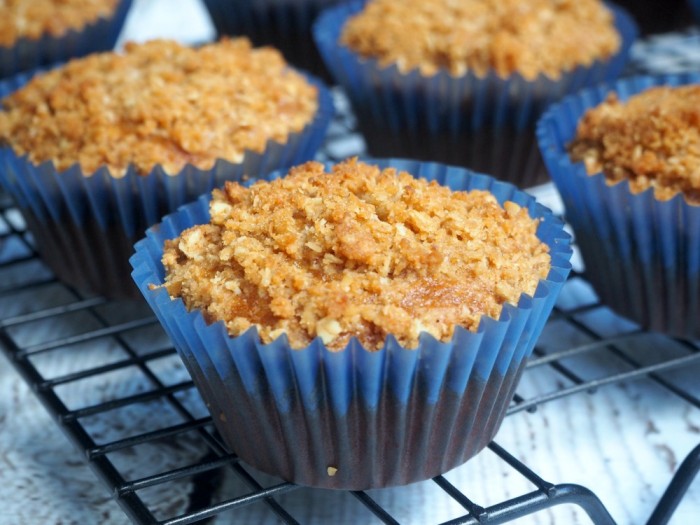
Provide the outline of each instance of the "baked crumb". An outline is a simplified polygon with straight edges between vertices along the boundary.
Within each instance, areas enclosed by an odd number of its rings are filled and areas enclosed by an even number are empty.
[[[178,173],[188,163],[202,169],[211,169],[218,158],[241,163],[246,149],[262,153],[269,138],[284,144],[290,133],[300,131],[312,121],[318,107],[318,90],[299,74],[288,69],[280,53],[272,48],[253,49],[246,38],[221,41],[194,49],[166,40],[127,44],[123,54],[103,53],[72,61],[61,68],[36,77],[24,87],[3,100],[4,111],[0,111],[0,143],[9,145],[19,154],[28,154],[34,164],[52,160],[60,172],[77,162],[88,176],[105,164],[115,178],[123,175],[132,162],[140,174],[147,174],[159,163],[170,174]]]
[[[615,93],[610,93],[602,104],[587,111],[579,123],[575,139],[569,146],[570,157],[576,162],[583,162],[589,175],[603,172],[611,185],[628,178],[632,193],[638,193],[652,187],[658,200],[669,200],[681,191],[690,204],[700,205],[700,85],[691,85],[679,87],[655,87],[631,97],[625,102],[621,102]]]
[[[605,60],[620,48],[620,38],[615,28],[612,13],[598,0],[401,0],[371,0],[363,11],[349,20],[343,29],[340,42],[363,56],[377,58],[382,66],[394,64],[404,73],[417,68],[425,75],[433,75],[444,69],[456,77],[469,72],[482,76],[493,70],[503,78],[518,72],[527,79],[533,79],[541,73],[556,80],[563,73],[580,65],[587,66],[597,60]]]
[[[113,15],[119,0],[1,0],[0,5],[0,46],[12,46],[19,38],[38,39],[44,35],[61,36],[71,30],[80,30],[88,24],[96,22],[100,18],[107,18]]]
[[[189,310],[200,309],[208,323],[221,319],[233,337],[256,325],[265,344],[285,333],[292,348],[304,348],[318,335],[331,350],[343,349],[354,335],[369,350],[381,349],[387,335],[392,333],[404,347],[417,347],[419,334],[424,331],[443,341],[449,341],[457,324],[475,332],[483,314],[498,319],[504,302],[517,303],[522,293],[533,294],[540,279],[547,277],[550,266],[549,248],[536,237],[538,221],[529,217],[527,210],[509,201],[502,208],[491,194],[483,191],[459,192],[394,169],[383,169],[352,159],[334,166],[328,174],[321,163],[311,162],[291,169],[286,177],[270,182],[257,182],[249,188],[228,182],[223,190],[215,190],[210,205],[211,223],[191,228],[166,243],[162,260],[166,270],[165,286],[172,298],[181,297]]]

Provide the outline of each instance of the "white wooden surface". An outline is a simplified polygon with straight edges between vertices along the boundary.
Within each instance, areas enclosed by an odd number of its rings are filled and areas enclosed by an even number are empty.
[[[507,418],[495,440],[551,483],[579,483],[595,491],[619,524],[644,524],[681,461],[700,440],[700,411],[647,379],[602,388],[593,395],[582,393],[543,405],[534,413],[521,412]],[[0,357],[0,524],[128,524],[127,518],[4,357]],[[162,36],[193,42],[211,39],[213,30],[198,0],[136,0],[122,39],[143,39]],[[445,476],[478,503],[485,506],[534,490],[488,450]],[[435,523],[463,515],[462,509],[428,482],[401,488],[372,491],[371,495],[403,524]],[[278,499],[301,523],[377,523],[349,494],[301,489]],[[79,406],[89,395],[91,404],[116,393],[139,392],[144,384],[127,375],[116,375],[101,383],[63,392],[65,399]],[[197,461],[200,453],[184,441],[174,450],[152,446],[143,452],[148,469],[155,471]],[[565,505],[516,521],[521,524],[584,524],[590,522],[577,506]],[[158,488],[149,495],[171,514],[185,511],[189,486],[184,484]],[[544,369],[528,372],[518,390],[528,397],[553,390],[561,378]],[[693,486],[672,521],[673,525],[700,524],[700,479]],[[150,412],[136,409],[114,415],[111,421],[96,431],[107,439],[112,425],[121,428],[148,428]],[[542,348],[554,350],[586,339],[583,335],[554,322],[543,337]],[[217,518],[216,523],[277,523],[267,508],[256,505]],[[49,356],[36,365],[54,375],[90,365],[91,354],[88,348],[74,361],[66,362],[65,353],[55,359]],[[622,364],[611,358],[573,364],[584,377],[604,375]],[[698,394],[698,366],[668,374],[671,379]],[[650,338],[643,349],[631,348],[641,359],[663,359],[657,353],[668,351],[665,340]],[[53,319],[25,336],[40,341],[68,328]],[[162,373],[170,379],[187,377],[178,360],[165,360]],[[17,314],[25,308],[17,302],[0,302],[0,318]],[[586,287],[571,286],[562,301],[586,301]],[[602,331],[608,328],[608,316],[591,322]],[[235,490],[236,480],[225,478],[222,491]],[[62,291],[58,288],[48,300],[60,303]],[[544,190],[543,197],[552,197],[551,190]],[[101,352],[115,351],[107,346]]]

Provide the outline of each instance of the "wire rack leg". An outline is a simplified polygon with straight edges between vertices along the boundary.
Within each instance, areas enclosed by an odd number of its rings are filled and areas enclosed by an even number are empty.
[[[559,484],[551,487],[545,497],[536,501],[524,502],[521,508],[516,505],[505,507],[497,505],[486,510],[488,515],[487,523],[504,523],[521,517],[556,505],[571,504],[578,506],[585,511],[593,523],[597,525],[616,525],[614,520],[600,500],[592,491],[582,486],[574,484]]]
[[[664,525],[668,522],[693,481],[700,470],[700,444],[691,451],[682,463],[648,521],[648,525]]]
[[[586,512],[595,525],[615,525],[613,518],[597,496],[590,490],[582,486],[573,484],[562,484],[554,486],[560,496],[564,501],[578,505]]]
[[[571,504],[580,507],[588,516],[595,525],[617,525],[614,520],[598,497],[590,490],[582,486],[574,484],[550,485],[546,491],[537,491],[481,510],[476,516],[472,514],[442,523],[441,525],[495,525],[510,522],[531,514],[563,504]]]

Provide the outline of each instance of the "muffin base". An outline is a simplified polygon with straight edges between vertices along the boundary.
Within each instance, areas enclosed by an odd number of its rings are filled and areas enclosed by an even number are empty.
[[[467,167],[477,172],[486,173],[514,184],[521,188],[526,188],[551,181],[536,145],[534,130],[519,131],[508,127],[500,129],[484,129],[474,132],[438,132],[426,137],[409,130],[394,131],[361,116],[358,120],[358,126],[367,143],[368,153],[374,157],[406,157],[427,161],[437,159],[446,164]]]
[[[249,37],[255,46],[271,45],[280,50],[287,61],[300,68],[310,72],[328,82],[332,82],[332,78],[325,66],[311,36],[311,27],[314,20],[323,8],[334,3],[333,0],[217,0],[204,0],[204,4],[208,11],[218,35],[244,35]]]
[[[599,259],[584,255],[584,262],[590,269],[586,275],[603,304],[610,306],[616,313],[633,321],[646,330],[655,331],[686,339],[700,339],[700,332],[697,315],[700,310],[700,273],[685,275],[681,269],[665,267],[661,262],[642,263],[638,261],[611,260],[603,265]],[[580,238],[582,252],[588,253],[599,248],[600,244],[593,239],[584,240]],[[607,273],[607,278],[600,278],[601,272]]]
[[[212,391],[234,393],[229,401],[204,399],[214,409],[213,420],[224,441],[243,461],[262,471],[302,485],[331,489],[358,490],[403,485],[431,478],[446,472],[462,464],[482,450],[494,437],[504,416],[524,367],[524,362],[517,368],[509,371],[503,376],[494,372],[488,379],[471,379],[462,395],[445,390],[435,404],[427,403],[428,390],[418,383],[406,404],[391,395],[384,396],[376,408],[370,409],[360,400],[354,398],[344,416],[338,416],[327,403],[312,411],[306,410],[302,399],[290,391],[288,413],[279,413],[271,391],[263,391],[261,396],[255,398],[244,395],[245,389],[240,379],[235,377],[211,382],[212,377],[199,373],[192,376],[196,383],[209,382]],[[233,420],[247,424],[233,426],[226,423]],[[290,448],[294,442],[300,446]]]
[[[95,220],[89,219],[77,226],[68,216],[59,221],[41,221],[27,208],[20,210],[34,239],[36,247],[42,259],[60,280],[86,293],[95,293],[115,299],[143,299],[130,276],[131,269],[127,258],[133,251],[133,244],[144,235],[145,225],[138,236],[128,236],[123,229],[117,226],[102,228]]]

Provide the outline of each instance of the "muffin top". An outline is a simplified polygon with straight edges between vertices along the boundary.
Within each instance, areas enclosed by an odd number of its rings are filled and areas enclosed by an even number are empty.
[[[12,46],[19,38],[38,39],[47,34],[55,37],[64,35],[68,30],[80,30],[86,25],[94,22],[101,18],[111,17],[115,10],[119,0],[1,0],[0,5],[0,46]]]
[[[123,53],[102,53],[71,61],[60,68],[36,77],[25,86],[3,100],[4,111],[0,111],[0,143],[11,146],[17,154],[27,154],[34,164],[51,160],[60,172],[77,162],[88,176],[105,164],[114,177],[122,176],[131,162],[139,174],[147,174],[158,163],[170,174],[178,173],[188,163],[202,169],[211,169],[218,158],[241,163],[246,149],[262,153],[268,139],[284,143],[290,133],[300,131],[313,120],[318,107],[318,90],[299,74],[288,69],[280,53],[272,48],[253,49],[249,41],[242,38],[222,41],[195,49],[170,41],[158,40],[140,44],[128,43]]]
[[[620,48],[620,38],[615,28],[612,13],[605,8],[600,0],[434,0],[370,0],[361,13],[350,18],[343,29],[340,42],[365,58],[376,58],[383,67],[394,64],[404,73],[417,68],[425,75],[432,75],[444,69],[456,77],[471,72],[483,77],[492,70],[502,78],[517,73],[531,80],[541,74],[556,79],[564,72],[608,58]]]
[[[637,193],[652,187],[658,200],[667,200],[682,192],[689,204],[700,205],[700,85],[689,85],[680,87],[654,87],[631,97],[625,102],[621,102],[615,93],[610,93],[602,104],[587,111],[579,122],[575,139],[569,146],[570,157],[576,162],[583,162],[589,175],[603,172],[610,185],[628,179],[631,191]]]
[[[387,335],[392,333],[404,347],[416,347],[422,330],[445,342],[451,338],[457,324],[475,332],[483,315],[498,318],[504,302],[517,303],[522,293],[533,294],[540,279],[547,277],[550,267],[549,249],[535,236],[539,221],[529,217],[527,210],[509,201],[502,208],[492,194],[482,191],[456,191],[391,168],[383,169],[352,159],[334,166],[328,174],[321,163],[311,162],[291,169],[286,177],[269,182],[258,181],[249,188],[228,182],[223,190],[215,190],[210,205],[211,223],[193,227],[166,243],[162,261],[166,270],[165,287],[172,298],[181,297],[188,309],[199,309],[208,322],[222,320],[233,337],[255,324],[265,344],[285,333],[292,348],[304,348],[318,335],[331,350],[341,350],[354,335],[369,350],[381,349]]]

